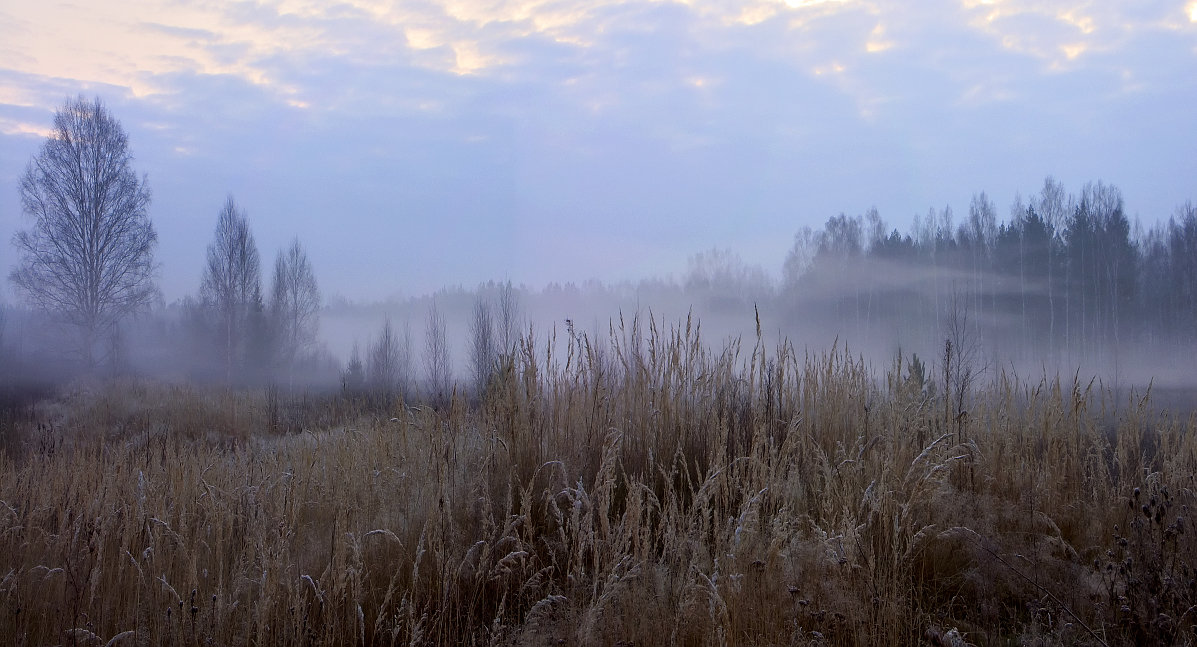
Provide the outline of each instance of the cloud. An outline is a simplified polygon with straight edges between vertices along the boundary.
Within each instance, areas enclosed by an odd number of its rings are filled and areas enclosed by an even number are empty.
[[[134,0],[96,5],[27,2],[0,9],[0,138],[28,143],[65,97],[100,93],[129,128],[138,159],[149,171],[163,219],[162,244],[184,267],[164,270],[168,294],[191,290],[219,200],[231,190],[279,233],[258,232],[263,246],[297,233],[352,286],[419,275],[442,283],[500,276],[517,267],[530,276],[572,257],[577,277],[602,274],[604,257],[632,263],[616,246],[635,251],[637,269],[730,241],[785,240],[797,225],[878,204],[894,222],[953,198],[945,187],[984,188],[981,182],[1036,184],[1046,172],[1133,173],[1132,153],[1160,141],[1142,172],[1182,177],[1193,165],[1176,152],[1195,143],[1182,106],[1192,105],[1195,64],[1197,4],[934,0],[917,3],[847,0],[658,1],[498,0],[185,2]],[[579,253],[539,250],[547,236],[564,242],[605,241]],[[453,238],[461,252],[418,243]],[[1116,161],[1103,152],[1102,141],[1122,151]],[[334,250],[349,244],[357,251],[341,258]],[[382,277],[361,278],[381,264]]]
[[[856,97],[861,115],[875,114],[894,92],[870,73],[873,65],[892,70],[891,57],[914,63],[921,52],[963,40],[983,48],[990,64],[1008,54],[1034,57],[1052,71],[1071,69],[1097,53],[1116,50],[1137,32],[1164,29],[1170,14],[1165,5],[1137,10],[1079,2],[1043,3],[1026,0],[941,0],[914,7],[864,0],[750,0],[742,3],[592,2],[561,0],[447,0],[417,3],[358,0],[336,4],[289,0],[195,5],[140,0],[101,7],[26,2],[0,31],[12,51],[26,52],[26,59],[10,58],[10,71],[120,86],[137,98],[182,91],[169,80],[184,74],[227,76],[268,89],[282,106],[320,108],[329,93],[299,69],[306,65],[389,70],[389,74],[414,75],[417,69],[454,76],[512,80],[556,70],[562,77],[536,77],[544,83],[575,83],[585,78],[627,69],[633,57],[639,67],[652,68],[649,49],[683,68],[655,68],[658,82],[684,84],[704,72],[686,68],[690,51],[711,54],[750,49],[761,62],[789,65],[802,74],[817,76]],[[612,99],[601,93],[585,101],[598,111]],[[414,100],[426,106],[446,102],[444,94]],[[972,93],[974,83],[956,81],[961,95]],[[654,40],[677,48],[677,52],[661,52]],[[357,86],[352,94],[364,95],[370,88]]]
[[[1046,3],[1029,0],[1004,0],[981,3],[974,0],[965,0],[970,26],[993,38],[1009,51],[1032,56],[1044,62],[1053,70],[1068,69],[1070,62],[1098,53],[1106,53],[1124,50],[1130,40],[1139,35],[1183,28],[1174,2],[1116,3],[1095,3],[1072,1]]]
[[[13,117],[0,113],[0,135],[18,136],[35,138],[39,142],[51,136],[52,131],[48,124],[43,121]]]

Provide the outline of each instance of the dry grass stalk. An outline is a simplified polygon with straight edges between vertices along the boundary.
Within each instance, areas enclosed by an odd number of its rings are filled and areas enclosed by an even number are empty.
[[[53,429],[54,441],[41,441],[31,421],[22,450],[0,458],[0,634],[22,644],[159,644],[292,645],[624,644],[843,645],[910,644],[933,639],[988,644],[1017,640],[1051,644],[1193,643],[1197,541],[1191,513],[1197,469],[1197,425],[1156,414],[1145,399],[1112,416],[1098,387],[1076,381],[1025,382],[1004,374],[976,393],[967,419],[945,420],[935,395],[908,375],[899,359],[884,380],[846,350],[802,356],[785,343],[770,351],[758,337],[749,353],[737,341],[709,351],[690,320],[665,332],[651,321],[614,324],[603,343],[573,332],[559,356],[527,336],[492,378],[476,406],[459,399],[439,410],[420,407],[373,413],[331,402],[309,405],[302,433],[272,434],[265,394],[122,382],[43,405],[39,421]]]

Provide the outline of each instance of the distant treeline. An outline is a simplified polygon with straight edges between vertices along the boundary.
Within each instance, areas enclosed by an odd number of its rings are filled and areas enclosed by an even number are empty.
[[[198,294],[124,321],[97,344],[95,370],[243,384],[274,383],[446,396],[456,383],[469,392],[483,389],[496,360],[515,351],[520,335],[585,335],[601,346],[615,318],[651,315],[663,326],[691,314],[700,321],[708,344],[748,334],[759,321],[767,332],[819,350],[835,342],[882,359],[901,349],[934,361],[948,338],[983,353],[989,362],[1069,371],[1083,363],[1086,371],[1120,370],[1134,364],[1162,370],[1185,369],[1197,344],[1197,209],[1187,202],[1170,219],[1145,226],[1127,219],[1120,190],[1110,184],[1089,183],[1075,196],[1050,177],[1031,199],[1016,199],[1005,221],[985,193],[975,194],[965,215],[957,219],[950,206],[916,218],[907,234],[888,226],[875,208],[859,216],[836,215],[818,229],[800,229],[781,269],[780,277],[728,250],[712,249],[693,256],[681,280],[653,278],[634,283],[551,283],[538,290],[491,281],[471,289],[448,287],[432,295],[365,305],[334,296],[321,305],[314,273],[298,241],[278,254],[267,290],[246,215],[229,200],[221,213]],[[85,370],[71,337],[73,330],[29,309],[0,307],[0,379],[50,379]]]
[[[892,338],[904,343],[941,342],[963,318],[992,354],[1002,357],[1046,356],[1070,364],[1131,346],[1159,350],[1192,348],[1197,340],[1197,211],[1190,202],[1179,208],[1173,218],[1144,227],[1127,219],[1120,190],[1102,182],[1086,184],[1079,195],[1069,195],[1060,183],[1048,177],[1038,195],[1012,204],[1009,221],[999,222],[994,205],[983,192],[973,197],[967,215],[957,223],[950,207],[916,219],[908,235],[887,227],[874,209],[857,218],[840,215],[829,219],[821,230],[800,232],[786,262],[780,300],[789,317],[827,326],[853,339]]]

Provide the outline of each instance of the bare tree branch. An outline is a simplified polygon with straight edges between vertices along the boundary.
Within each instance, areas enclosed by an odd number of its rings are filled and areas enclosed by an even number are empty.
[[[320,294],[314,274],[306,253],[296,237],[286,250],[276,256],[272,289],[271,311],[276,330],[280,358],[290,370],[298,355],[307,350],[315,343],[319,322]]]
[[[388,317],[385,321],[377,339],[369,345],[366,366],[367,381],[374,397],[383,402],[391,400],[399,389],[403,378],[401,374],[404,351]]]
[[[31,305],[49,312],[81,331],[81,352],[89,368],[94,367],[94,348],[100,336],[113,328],[123,318],[149,305],[155,296],[153,252],[158,238],[146,211],[152,197],[144,177],[139,179],[132,168],[126,132],[98,98],[92,101],[79,97],[56,111],[53,132],[29,164],[19,186],[23,211],[34,219],[34,226],[13,236],[20,258],[9,277]]]
[[[498,301],[497,339],[500,355],[509,358],[513,356],[518,342],[522,325],[518,295],[515,292],[512,284],[509,280],[500,286]]]
[[[440,312],[434,299],[429,310],[426,329],[424,363],[429,400],[439,406],[447,403],[450,396],[451,376],[449,349],[447,344],[445,319]]]
[[[492,374],[496,367],[497,359],[494,325],[490,305],[481,294],[475,300],[469,331],[470,339],[469,356],[474,392],[477,396],[481,397]]]
[[[233,370],[245,357],[252,314],[261,301],[259,254],[244,212],[238,209],[230,195],[220,213],[213,241],[207,249],[207,261],[201,284],[200,296],[205,310],[214,315],[219,326],[220,343],[225,358],[226,378],[231,380]]]

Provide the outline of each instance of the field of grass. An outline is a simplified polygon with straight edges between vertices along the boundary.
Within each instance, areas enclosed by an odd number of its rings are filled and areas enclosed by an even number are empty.
[[[1191,508],[1197,501],[1197,420],[1157,411],[1146,393],[1119,402],[1086,380],[1031,381],[990,373],[961,411],[902,360],[875,370],[841,349],[814,356],[752,342],[708,349],[685,322],[674,330],[615,331],[601,349],[582,335],[557,344],[528,339],[498,370],[482,397],[456,399],[442,410],[399,404],[369,408],[336,399],[125,381],[81,387],[2,420],[7,450],[0,462],[0,636],[13,645],[815,645],[1192,644],[1197,642],[1197,533]]]

